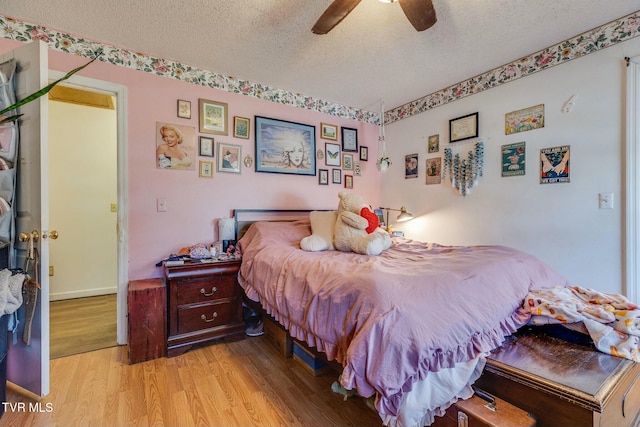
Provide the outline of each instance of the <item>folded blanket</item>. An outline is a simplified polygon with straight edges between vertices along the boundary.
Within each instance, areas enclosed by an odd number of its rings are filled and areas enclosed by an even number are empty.
[[[603,352],[636,361],[640,361],[640,311],[637,306],[622,295],[605,293],[577,286],[560,287],[532,290],[525,299],[524,305],[531,315],[529,323],[534,325],[555,324],[570,324],[583,322],[596,347]]]

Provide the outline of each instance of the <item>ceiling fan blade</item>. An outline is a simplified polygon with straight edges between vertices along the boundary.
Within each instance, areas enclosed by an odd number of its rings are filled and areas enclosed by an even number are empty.
[[[326,34],[345,18],[360,2],[362,0],[334,0],[331,4],[325,11],[312,28],[312,32],[316,34]]]
[[[435,24],[437,20],[435,11],[432,0],[398,0],[407,18],[417,31],[423,31],[429,28]]]

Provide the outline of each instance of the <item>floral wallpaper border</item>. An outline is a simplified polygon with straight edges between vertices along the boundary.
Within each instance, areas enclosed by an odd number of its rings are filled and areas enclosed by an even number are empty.
[[[270,87],[257,83],[201,69],[174,61],[155,57],[75,36],[12,18],[0,15],[0,37],[23,42],[42,40],[51,49],[91,58],[96,50],[103,49],[103,55],[100,60],[119,66],[176,79],[190,83],[238,94],[250,96],[264,100],[310,110],[353,120],[377,124],[379,120],[379,113],[349,107],[325,101],[315,98]]]
[[[273,102],[367,123],[379,124],[380,118],[378,113],[354,108],[283,90],[201,69],[166,59],[158,58],[74,36],[38,25],[0,15],[0,37],[25,42],[40,40],[46,42],[51,49],[90,58],[97,49],[103,49],[102,60],[112,64],[200,85]],[[410,117],[437,107],[563,63],[630,39],[640,36],[640,10],[624,17],[522,58],[385,112],[385,123],[390,123]]]
[[[640,36],[640,10],[624,17],[532,54],[502,66],[486,72],[385,112],[385,124],[404,119],[437,107],[535,73],[566,62],[589,54],[624,41]]]

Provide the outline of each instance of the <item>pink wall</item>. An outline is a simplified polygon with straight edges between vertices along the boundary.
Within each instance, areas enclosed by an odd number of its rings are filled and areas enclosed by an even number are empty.
[[[323,148],[326,141],[319,139],[319,125],[324,122],[358,129],[359,144],[369,146],[369,162],[363,162],[363,173],[361,177],[354,177],[354,191],[359,193],[372,205],[380,204],[381,174],[377,173],[375,163],[377,152],[377,126],[349,120],[174,80],[97,61],[78,75],[120,84],[127,87],[128,147],[128,161],[129,279],[157,277],[162,273],[154,264],[184,246],[217,240],[215,219],[230,216],[233,208],[280,208],[331,209],[337,206],[337,192],[344,190],[342,185],[319,186],[317,176],[301,176],[255,172],[254,167],[242,167],[241,175],[214,172],[214,179],[199,178],[197,168],[193,171],[161,170],[156,168],[155,158],[156,136],[156,121],[195,127],[197,136],[198,123],[197,119],[198,99],[203,98],[228,103],[229,113],[229,130],[233,125],[233,115],[251,118],[251,139],[212,135],[216,142],[220,141],[242,146],[242,157],[250,154],[255,160],[254,137],[254,116],[258,115],[316,126],[316,148]],[[84,58],[55,51],[49,51],[49,68],[65,72],[85,62]],[[191,100],[192,119],[184,119],[176,117],[176,99]],[[20,43],[0,39],[0,52],[6,52]],[[156,212],[156,198],[167,199],[167,212]],[[329,169],[322,160],[316,159],[316,167]]]

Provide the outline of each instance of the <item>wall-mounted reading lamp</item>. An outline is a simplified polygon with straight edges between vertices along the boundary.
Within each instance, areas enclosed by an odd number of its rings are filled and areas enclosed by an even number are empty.
[[[414,218],[413,214],[409,213],[403,205],[400,209],[397,209],[381,207],[379,209],[387,210],[386,211],[386,226],[388,230],[390,225],[389,222],[389,211],[398,211],[401,213],[396,217],[396,221],[401,222],[409,221],[410,220]]]

